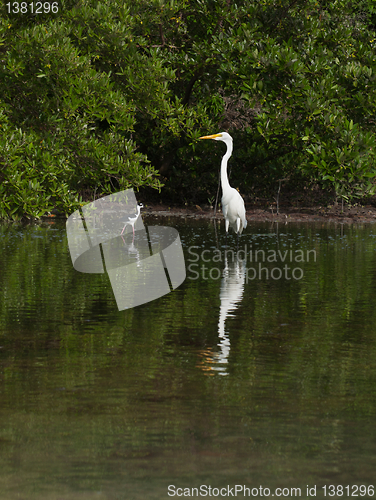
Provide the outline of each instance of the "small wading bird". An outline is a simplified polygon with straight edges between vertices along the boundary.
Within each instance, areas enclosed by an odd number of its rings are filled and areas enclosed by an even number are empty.
[[[222,141],[226,144],[227,148],[226,154],[223,156],[221,164],[221,174],[222,196],[221,202],[225,223],[226,233],[227,235],[229,225],[233,230],[239,236],[247,225],[244,200],[238,191],[230,186],[227,174],[227,163],[232,154],[233,146],[233,141],[231,136],[225,132],[220,133],[201,137],[199,139],[212,139]]]
[[[133,234],[133,238],[135,234],[134,227],[134,226],[137,220],[140,215],[140,211],[142,207],[143,209],[143,204],[141,203],[140,202],[137,206],[137,214],[133,217],[128,217],[128,221],[126,222],[122,231],[121,234],[122,235],[127,225],[131,225],[132,226]]]

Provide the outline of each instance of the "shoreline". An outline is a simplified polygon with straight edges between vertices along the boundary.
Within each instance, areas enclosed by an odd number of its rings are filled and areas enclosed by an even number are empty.
[[[367,222],[369,223],[376,222],[376,208],[371,205],[361,206],[345,206],[342,213],[342,207],[340,205],[331,207],[281,207],[278,214],[270,208],[250,207],[246,209],[247,222],[332,222],[352,224],[352,223]],[[214,212],[213,208],[197,205],[189,207],[182,207],[170,206],[163,204],[144,203],[142,214],[156,216],[171,216],[200,219],[208,219],[213,218]],[[221,209],[217,210],[215,217],[218,220],[223,220],[223,215]]]

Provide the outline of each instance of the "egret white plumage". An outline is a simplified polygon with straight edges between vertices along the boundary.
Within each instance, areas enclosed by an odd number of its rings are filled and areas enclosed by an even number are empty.
[[[227,234],[229,225],[237,235],[240,235],[247,224],[244,200],[238,191],[230,186],[227,173],[227,165],[228,161],[231,156],[233,148],[233,141],[231,136],[225,132],[201,137],[199,139],[212,139],[221,141],[225,143],[227,147],[226,154],[223,156],[221,164],[221,174],[222,196],[221,202],[225,223],[226,232]]]
[[[128,217],[128,221],[126,222],[122,231],[121,234],[122,235],[127,225],[131,225],[132,227],[133,233],[133,237],[135,233],[134,228],[134,226],[137,220],[140,215],[140,211],[142,207],[143,209],[143,204],[141,203],[140,202],[137,206],[137,214],[133,217]]]

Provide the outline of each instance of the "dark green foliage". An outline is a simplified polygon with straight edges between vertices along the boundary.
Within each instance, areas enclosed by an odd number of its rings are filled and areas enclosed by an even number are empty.
[[[228,0],[175,0],[99,1],[83,0],[78,3],[66,1],[59,4],[59,13],[36,16],[4,13],[0,26],[0,101],[2,134],[0,141],[1,217],[39,216],[55,207],[69,214],[86,199],[124,188],[161,187],[156,170],[162,175],[165,196],[176,201],[204,201],[215,196],[222,148],[218,145],[196,143],[200,135],[227,130],[234,136],[234,154],[230,163],[232,184],[251,198],[255,194],[275,190],[279,179],[318,184],[345,199],[372,195],[375,191],[375,83],[376,11],[373,1],[335,0],[331,1],[299,0],[287,3],[281,0],[241,1],[234,3]]]
[[[135,120],[135,104],[119,90],[111,79],[111,72],[99,71],[93,63],[99,54],[85,53],[78,45],[78,38],[82,30],[78,22],[99,24],[99,9],[83,8],[79,16],[85,14],[88,20],[76,19],[73,12],[62,12],[61,19],[54,17],[44,18],[33,23],[24,15],[25,27],[21,22],[21,17],[2,22],[4,64],[0,81],[2,100],[2,134],[0,151],[1,169],[0,173],[2,201],[0,216],[16,219],[24,215],[38,217],[55,207],[67,213],[78,207],[82,201],[81,194],[85,192],[103,194],[116,190],[146,185],[159,188],[160,184],[145,155],[137,151],[132,136]]]

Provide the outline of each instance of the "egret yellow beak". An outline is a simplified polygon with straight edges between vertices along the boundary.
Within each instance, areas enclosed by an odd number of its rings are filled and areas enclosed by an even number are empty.
[[[218,137],[222,137],[222,135],[223,134],[220,133],[216,134],[205,136],[200,137],[199,139],[214,139]]]

